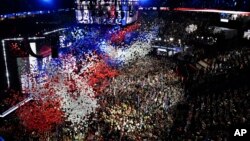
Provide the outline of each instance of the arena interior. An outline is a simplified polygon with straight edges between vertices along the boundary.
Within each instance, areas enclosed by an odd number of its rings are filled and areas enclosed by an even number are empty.
[[[0,9],[0,133],[0,141],[222,141],[249,140],[250,126],[250,0],[244,0],[35,0],[1,0]]]

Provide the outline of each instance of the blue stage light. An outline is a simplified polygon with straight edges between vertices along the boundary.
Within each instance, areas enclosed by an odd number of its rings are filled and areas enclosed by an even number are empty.
[[[150,2],[152,2],[152,0],[139,0],[139,4],[142,5],[150,5]]]
[[[0,137],[0,141],[5,141],[1,136]]]
[[[42,2],[48,4],[52,4],[53,2],[53,0],[41,0]]]
[[[39,1],[38,5],[39,3],[38,7],[41,7],[46,10],[56,8],[57,4],[57,2],[60,0],[39,0]]]
[[[43,2],[47,2],[48,3],[52,2],[52,0],[42,0]]]

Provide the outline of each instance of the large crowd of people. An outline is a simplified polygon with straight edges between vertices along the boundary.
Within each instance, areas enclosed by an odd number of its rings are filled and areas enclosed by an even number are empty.
[[[243,48],[231,49],[229,50],[231,51],[226,51],[219,53],[220,52],[214,53],[218,55],[211,56],[207,55],[204,54],[204,50],[200,49],[197,49],[194,53],[192,58],[186,65],[181,65],[181,68],[187,68],[183,71],[187,80],[187,88],[188,86],[190,90],[194,87],[196,88],[200,87],[200,83],[206,85],[209,89],[209,87],[214,86],[214,82],[223,82],[227,80],[233,76],[237,76],[249,69],[249,62],[250,58],[249,48],[247,48],[241,47]]]
[[[167,20],[155,18],[153,13],[149,14],[141,14],[147,19],[139,22],[144,26],[136,31],[146,35],[147,39],[137,38],[140,41],[134,41],[129,44],[122,44],[118,47],[114,46],[108,42],[100,43],[99,35],[106,35],[98,31],[87,37],[88,31],[96,28],[86,28],[81,30],[75,29],[72,31],[81,31],[82,33],[73,34],[69,33],[73,39],[85,37],[85,40],[79,40],[70,45],[75,46],[74,51],[82,50],[85,46],[98,45],[103,44],[103,48],[100,47],[100,52],[108,56],[111,62],[109,65],[116,64],[114,68],[119,71],[119,75],[111,78],[107,78],[107,86],[96,94],[93,89],[88,86],[88,81],[79,74],[85,72],[85,68],[91,67],[99,62],[101,57],[91,54],[85,53],[86,57],[82,60],[76,57],[71,57],[62,59],[68,63],[67,68],[61,68],[63,72],[76,74],[71,78],[75,79],[75,86],[83,89],[71,94],[68,91],[73,84],[68,85],[61,83],[56,85],[52,84],[57,90],[57,94],[64,98],[61,102],[67,119],[63,124],[56,126],[56,128],[45,137],[51,140],[59,140],[69,141],[73,140],[102,141],[150,141],[157,140],[161,141],[168,140],[217,140],[228,139],[230,135],[228,129],[233,125],[249,123],[249,105],[248,103],[250,91],[247,78],[239,85],[234,85],[242,80],[236,77],[241,78],[248,74],[249,69],[250,57],[248,48],[233,49],[229,51],[217,52],[209,56],[203,48],[193,48],[193,50],[188,50],[182,54],[189,54],[189,57],[183,57],[181,61],[165,57],[150,54],[150,46],[154,30],[159,31],[158,36],[164,40],[172,37],[176,39],[180,39],[188,44],[196,36],[201,35],[205,32],[204,27],[208,27],[210,23],[206,23],[206,21],[199,21],[196,14],[188,22],[184,22],[185,16],[178,18],[174,17],[175,14],[171,13],[168,16],[172,18]],[[20,130],[24,127],[18,124],[8,127],[12,123],[5,121],[3,127],[0,127],[0,131],[4,131],[7,134],[16,129],[14,140],[38,140],[39,136],[35,131],[31,133]],[[194,33],[184,30],[191,25],[198,26]],[[53,75],[57,73],[56,67],[52,65],[51,67]],[[62,79],[68,79],[63,76],[58,76]],[[83,46],[88,39],[89,44]],[[11,118],[16,122],[15,116]],[[153,22],[147,22],[150,18]],[[183,70],[187,73],[183,76]],[[86,65],[85,61],[91,65]]]
[[[151,140],[163,140],[167,137],[162,135],[167,134],[167,132],[173,123],[171,111],[176,104],[183,99],[183,89],[178,76],[174,72],[175,65],[164,59],[159,59],[152,57],[147,57],[138,60],[128,67],[121,69],[121,75],[111,80],[110,86],[99,96],[98,101],[101,108],[97,108],[96,112],[89,115],[85,130],[77,131],[76,138],[84,138],[87,140],[140,140],[144,139]]]
[[[183,140],[181,139],[194,140],[221,140],[230,139],[232,135],[231,131],[234,127],[239,126],[247,126],[249,123],[249,106],[248,101],[250,92],[248,83],[247,85],[239,82],[243,80],[239,80],[235,82],[229,82],[232,83],[227,86],[223,86],[222,89],[211,89],[207,91],[197,91],[196,93],[188,94],[186,98],[185,102],[181,103],[179,109],[176,111],[177,115],[175,119],[175,124],[169,138],[172,139]],[[235,83],[240,83],[240,85],[235,86]]]
[[[198,42],[199,39],[201,43],[202,42],[206,42],[209,44],[214,38],[211,33],[211,31],[212,31],[210,26],[217,20],[219,20],[219,15],[217,14],[199,13],[198,11],[197,13],[193,12],[181,12],[176,11],[174,12],[167,12],[169,13],[161,12],[158,13],[159,18],[156,21],[159,27],[159,32],[153,43],[156,45],[165,46],[169,46],[173,47],[177,46],[181,47],[188,46],[193,46],[194,42]]]

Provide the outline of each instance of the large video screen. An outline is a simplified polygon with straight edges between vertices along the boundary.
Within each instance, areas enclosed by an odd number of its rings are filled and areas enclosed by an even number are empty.
[[[133,22],[137,20],[138,12],[137,13],[138,7],[138,0],[88,0],[76,0],[76,6],[77,4],[76,13],[76,18],[78,23],[85,24],[98,24],[121,25],[125,25]]]

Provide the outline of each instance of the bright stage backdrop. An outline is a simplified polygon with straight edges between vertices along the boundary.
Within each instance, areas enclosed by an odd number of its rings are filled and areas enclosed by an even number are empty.
[[[100,24],[119,25],[126,25],[132,23],[136,21],[138,17],[138,0],[117,0],[113,1],[99,0],[76,0],[76,6],[77,4],[76,11],[76,18],[78,23],[85,24]]]

